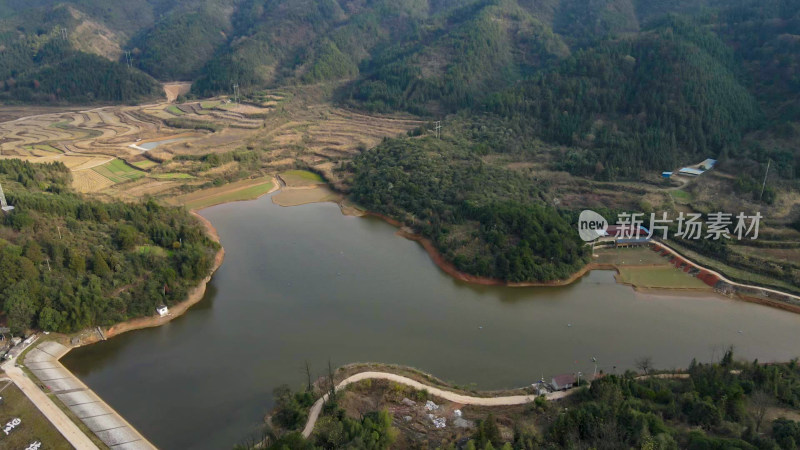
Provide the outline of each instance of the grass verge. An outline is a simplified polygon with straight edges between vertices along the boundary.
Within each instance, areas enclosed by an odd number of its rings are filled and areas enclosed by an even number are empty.
[[[40,441],[45,449],[72,449],[71,445],[38,409],[12,381],[0,381],[0,396],[3,400],[0,406],[0,424],[4,425],[14,418],[21,418],[21,424],[16,427],[7,435],[3,434],[0,446],[9,449],[22,449],[36,441]]]

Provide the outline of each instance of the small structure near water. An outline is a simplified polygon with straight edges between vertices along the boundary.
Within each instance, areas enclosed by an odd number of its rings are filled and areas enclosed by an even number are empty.
[[[558,391],[571,389],[575,383],[575,374],[561,374],[553,377],[551,381],[551,386],[554,391]]]
[[[160,317],[164,317],[168,315],[169,313],[168,307],[165,305],[160,305],[156,310]]]

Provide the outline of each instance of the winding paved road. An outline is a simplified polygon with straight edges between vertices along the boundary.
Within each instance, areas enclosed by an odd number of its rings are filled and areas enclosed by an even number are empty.
[[[464,395],[427,385],[407,377],[387,372],[367,371],[350,376],[339,383],[336,387],[337,392],[350,384],[369,379],[383,379],[413,387],[419,390],[426,390],[433,396],[464,405],[499,406],[519,405],[533,402],[537,395],[522,395],[498,397],[476,397]],[[311,435],[323,405],[328,398],[328,394],[326,394],[316,401],[310,410],[308,420],[302,433],[307,438]],[[570,395],[573,391],[559,391],[545,395],[548,400],[556,400]]]

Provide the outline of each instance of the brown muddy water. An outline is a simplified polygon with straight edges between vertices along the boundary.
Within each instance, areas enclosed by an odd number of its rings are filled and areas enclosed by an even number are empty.
[[[271,390],[282,383],[298,388],[306,382],[302,367],[307,360],[316,375],[323,375],[329,359],[334,365],[370,361],[412,365],[446,380],[483,389],[519,387],[559,373],[593,372],[592,356],[597,357],[601,370],[619,372],[633,367],[635,358],[649,355],[658,368],[683,368],[694,358],[704,362],[717,359],[732,344],[737,357],[762,361],[785,360],[799,356],[800,315],[710,295],[701,296],[641,294],[614,282],[612,271],[594,271],[571,286],[554,288],[515,288],[475,286],[456,281],[439,270],[419,245],[395,235],[395,228],[377,219],[342,216],[335,204],[313,204],[288,208],[279,207],[267,196],[255,201],[220,205],[201,211],[218,229],[227,259],[213,278],[205,298],[181,317],[161,327],[128,333],[101,343],[74,350],[61,361],[161,449],[226,449],[253,434],[272,405]]]

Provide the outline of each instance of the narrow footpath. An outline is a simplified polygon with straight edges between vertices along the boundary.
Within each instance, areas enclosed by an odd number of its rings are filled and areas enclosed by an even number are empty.
[[[387,380],[409,386],[418,390],[425,390],[433,396],[464,405],[495,406],[505,406],[525,404],[535,401],[537,395],[523,395],[496,397],[476,397],[464,395],[425,384],[407,377],[387,372],[367,371],[350,376],[339,383],[336,387],[336,392],[350,384],[369,379],[378,379]],[[320,414],[323,404],[327,401],[329,394],[325,395],[316,401],[310,410],[308,420],[302,433],[306,439],[312,434],[315,424]],[[547,400],[556,400],[570,395],[573,391],[559,391],[545,395]]]

